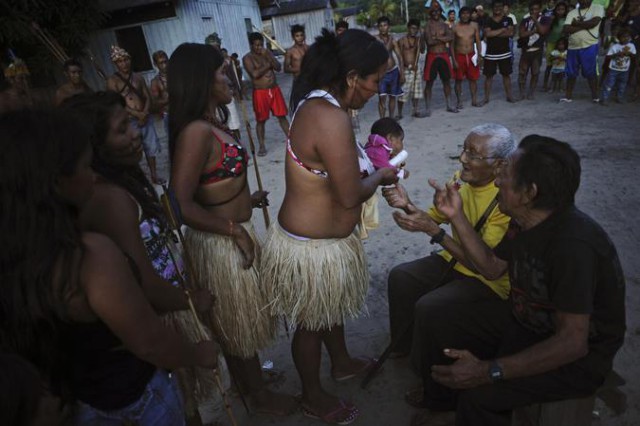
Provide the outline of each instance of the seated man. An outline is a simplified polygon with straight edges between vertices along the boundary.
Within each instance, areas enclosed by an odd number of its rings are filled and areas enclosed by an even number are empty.
[[[439,253],[396,266],[389,275],[388,294],[392,340],[396,343],[396,357],[411,352],[411,360],[415,369],[423,378],[424,387],[407,394],[408,402],[436,410],[451,410],[455,408],[450,390],[439,385],[430,387],[430,366],[445,361],[441,344],[456,347],[469,343],[464,339],[466,327],[481,321],[490,330],[501,329],[509,314],[508,302],[509,284],[507,275],[497,276],[489,280],[478,274],[466,259],[455,233],[450,238],[438,224],[449,221],[432,207],[428,212],[421,211],[412,204],[401,185],[395,188],[382,191],[391,206],[403,209],[406,213],[394,212],[394,218],[400,227],[409,231],[426,233],[431,237],[431,244],[438,243],[446,249]],[[459,177],[463,184],[459,187],[460,195],[464,200],[464,214],[471,223],[476,224],[487,210],[485,223],[480,230],[484,243],[494,247],[502,238],[508,227],[509,219],[496,206],[495,198],[498,191],[494,184],[496,173],[509,153],[515,150],[515,141],[509,130],[499,124],[485,124],[473,128],[465,140],[460,160],[462,166]],[[435,320],[448,338],[436,345],[426,339],[425,327],[430,327]],[[445,323],[437,321],[444,310],[456,319]],[[493,354],[496,346],[492,346],[482,353]],[[457,261],[452,268],[452,255]],[[415,324],[411,333],[411,322]]]
[[[500,210],[512,218],[509,231],[495,249],[489,248],[476,234],[465,216],[460,195],[452,185],[442,188],[431,182],[437,190],[434,200],[439,211],[448,218],[456,231],[468,262],[487,279],[494,279],[509,271],[511,286],[511,316],[503,333],[492,338],[499,346],[497,355],[488,357],[476,351],[475,343],[478,338],[486,340],[486,329],[480,324],[467,330],[469,346],[441,345],[445,329],[433,323],[425,332],[424,339],[439,347],[454,364],[432,366],[433,385],[461,389],[456,410],[456,425],[493,426],[509,425],[512,408],[537,403],[587,396],[595,392],[611,369],[614,356],[623,343],[625,330],[624,279],[616,249],[606,233],[595,221],[574,206],[574,196],[579,186],[581,169],[579,155],[567,144],[548,137],[532,135],[523,139],[517,151],[511,155],[496,180]],[[450,320],[444,315],[440,321]]]

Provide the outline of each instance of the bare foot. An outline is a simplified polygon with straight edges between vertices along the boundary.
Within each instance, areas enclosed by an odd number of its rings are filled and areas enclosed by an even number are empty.
[[[446,110],[448,112],[454,113],[458,113],[459,112],[457,108],[453,107],[447,107]]]
[[[261,157],[266,156],[267,152],[265,146],[260,146],[259,150],[257,154],[257,155]]]
[[[458,110],[462,110],[464,107],[463,103],[462,102],[458,102],[460,103],[457,103],[456,107]]]
[[[483,101],[477,102],[478,101],[474,101],[470,104],[474,107],[481,107],[485,104],[484,103]]]
[[[286,416],[292,414],[299,406],[298,400],[294,396],[274,392],[267,389],[264,389],[251,395],[251,399],[254,410],[258,413],[276,416]]]
[[[514,99],[513,98],[507,97],[507,102],[512,103],[516,103],[519,101]]]
[[[482,101],[481,106],[487,106],[485,105],[489,104],[490,100],[489,98],[485,98],[483,102]]]

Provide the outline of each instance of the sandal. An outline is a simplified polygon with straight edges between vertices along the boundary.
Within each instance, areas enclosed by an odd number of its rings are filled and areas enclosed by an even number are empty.
[[[341,399],[337,408],[323,415],[316,413],[308,407],[303,404],[302,409],[303,415],[310,418],[320,420],[328,424],[347,425],[352,423],[359,417],[360,413],[356,406]]]
[[[332,373],[332,377],[335,381],[340,382],[346,381],[356,377],[361,374],[366,373],[372,369],[376,364],[378,360],[374,358],[358,357],[355,359],[363,360],[365,362],[362,368],[355,372],[341,376],[337,376]],[[379,372],[383,369],[379,369],[378,372]]]
[[[262,157],[263,157],[267,155],[267,151],[265,147],[263,146],[261,146],[258,151],[257,156]]]

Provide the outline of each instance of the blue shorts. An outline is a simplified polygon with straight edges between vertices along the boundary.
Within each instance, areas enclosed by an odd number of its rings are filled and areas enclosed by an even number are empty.
[[[161,150],[160,142],[155,129],[154,117],[150,114],[144,126],[140,126],[138,120],[132,117],[130,119],[132,124],[140,133],[144,151],[147,157],[155,157]]]
[[[390,71],[386,72],[383,78],[379,83],[379,95],[382,96],[388,95],[396,97],[404,95],[404,93],[400,84],[400,74],[397,66]]]
[[[78,400],[77,410],[73,424],[78,426],[83,425],[119,426],[125,424],[133,424],[141,426],[184,426],[184,412],[182,396],[178,389],[176,377],[158,369],[149,382],[140,398],[129,406],[109,411],[102,411]]]
[[[567,51],[566,66],[565,70],[567,78],[577,78],[581,69],[582,77],[589,79],[596,78],[598,74],[597,60],[598,48],[598,44],[593,44],[595,45],[580,49],[570,49]]]

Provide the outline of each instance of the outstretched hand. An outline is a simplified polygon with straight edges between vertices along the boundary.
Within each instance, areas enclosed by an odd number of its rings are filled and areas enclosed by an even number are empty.
[[[439,230],[438,224],[424,211],[419,209],[411,203],[408,203],[404,209],[404,213],[396,210],[393,214],[393,218],[401,229],[411,232],[424,232],[430,235],[435,235]]]
[[[456,215],[463,214],[462,209],[462,200],[455,184],[453,183],[448,183],[443,187],[437,183],[436,179],[429,179],[428,181],[430,186],[435,189],[433,204],[441,214],[451,221]]]
[[[450,358],[455,359],[454,363],[450,365],[433,365],[431,368],[431,376],[436,382],[453,389],[468,389],[490,383],[489,372],[489,363],[486,361],[482,361],[477,358],[470,352],[466,350],[448,349],[444,349],[444,354]]]
[[[410,202],[410,200],[405,188],[400,184],[398,183],[393,187],[382,188],[382,194],[385,199],[390,207],[402,209],[404,210]]]

